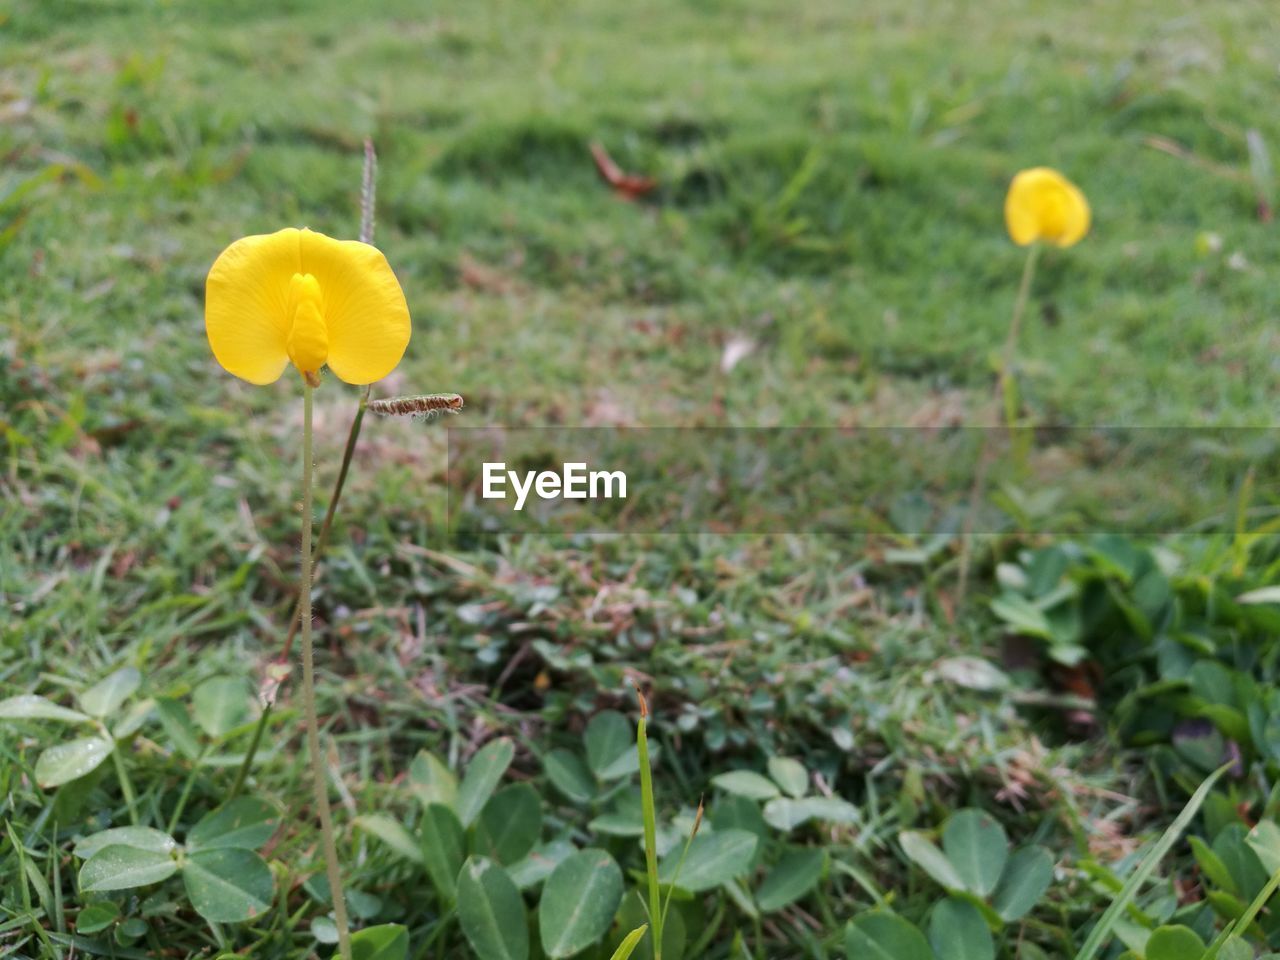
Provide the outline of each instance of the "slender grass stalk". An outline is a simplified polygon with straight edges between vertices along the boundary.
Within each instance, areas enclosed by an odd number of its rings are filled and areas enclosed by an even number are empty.
[[[202,763],[208,748],[203,748],[193,762],[192,766],[181,793],[167,826],[167,832],[173,834],[177,828],[182,813],[187,803]]]
[[[1003,351],[996,391],[1005,427],[1012,430],[1017,420],[1018,397],[1013,376],[1013,370],[1020,332],[1040,253],[1040,243],[1033,243],[1028,250]],[[991,461],[989,433],[984,435],[963,528],[958,572],[957,605],[962,604],[966,596],[970,571],[973,531],[976,513],[985,491]]]
[[[1093,960],[1110,936],[1122,913],[1127,910],[1141,888],[1173,846],[1199,810],[1214,785],[1233,764],[1228,762],[1206,778],[1177,817],[1165,831],[1139,866],[1135,869],[1098,922],[1075,957],[1075,960]]]
[[[656,814],[647,733],[648,706],[643,694],[637,690],[641,714],[637,728],[637,743],[640,769],[641,795],[647,875],[648,879],[650,928],[654,960],[661,960],[663,913],[658,875],[656,839]]]
[[[676,882],[684,866],[689,850],[702,822],[705,807],[701,799],[700,799],[696,814],[694,823],[676,866],[662,910],[662,924],[665,924]]]
[[[306,732],[317,811],[320,820],[326,867],[339,941],[339,951],[343,960],[351,960],[352,952],[346,907],[339,866],[320,743],[315,691],[311,595],[313,564],[312,552],[313,468],[313,408],[314,386],[308,378],[304,385],[303,470],[303,515],[300,557],[301,641]]]
[[[1206,956],[1203,960],[1212,960],[1220,950],[1222,945],[1234,939],[1242,939],[1244,935],[1254,923],[1258,915],[1280,886],[1280,869],[1270,877],[1268,882],[1254,899],[1246,910],[1228,929],[1221,945]]]
[[[139,822],[136,798],[131,781],[122,760],[118,749],[113,749],[111,753],[114,768],[129,812],[131,823],[136,826]]]

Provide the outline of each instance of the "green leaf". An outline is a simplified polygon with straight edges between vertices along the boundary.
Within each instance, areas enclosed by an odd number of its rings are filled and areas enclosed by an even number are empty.
[[[643,938],[648,929],[648,923],[633,930],[625,937],[611,956],[611,960],[627,960]]]
[[[566,798],[575,803],[584,804],[595,798],[597,789],[594,777],[590,770],[578,755],[566,749],[555,749],[546,754],[543,760],[543,768],[549,780]]]
[[[764,808],[763,815],[766,822],[778,830],[789,831],[811,820],[834,824],[851,825],[859,822],[860,816],[858,809],[847,801],[837,797],[825,797],[813,796],[799,799],[780,797],[769,801]]]
[[[48,748],[37,759],[35,771],[37,781],[41,787],[57,787],[89,774],[108,758],[114,750],[114,741],[97,736],[77,739]]]
[[[942,840],[944,853],[963,882],[964,888],[984,899],[996,889],[1008,857],[1008,841],[1003,827],[990,815],[978,809],[966,809],[951,815],[944,829]]]
[[[935,906],[930,918],[928,939],[939,960],[995,960],[995,945],[990,930],[978,909],[971,903],[950,896]]]
[[[1273,821],[1263,820],[1254,827],[1247,836],[1246,842],[1257,856],[1268,876],[1273,875],[1280,870],[1280,827]]]
[[[269,867],[259,855],[251,850],[235,847],[223,847],[198,851],[189,856],[183,866],[183,880],[191,904],[200,915],[210,922],[232,923],[248,921],[260,915],[270,907],[273,897],[273,880]]]
[[[90,720],[89,716],[78,711],[59,706],[47,698],[36,695],[20,695],[0,701],[0,719],[44,719],[71,722],[86,722]]]
[[[260,849],[278,829],[279,819],[276,809],[270,804],[254,797],[239,797],[209,812],[187,832],[185,845],[191,850],[225,848]]]
[[[924,936],[913,924],[895,914],[878,910],[862,914],[846,927],[845,943],[847,960],[937,960]]]
[[[161,725],[177,749],[191,760],[197,758],[201,751],[198,732],[185,705],[177,700],[169,698],[158,698],[156,702],[157,712]]]
[[[1207,947],[1197,933],[1184,925],[1166,925],[1157,928],[1148,939],[1145,950],[1145,960],[1201,960]]]
[[[543,888],[539,908],[539,925],[543,949],[547,956],[556,960],[574,955],[602,938],[608,930],[622,897],[624,888],[622,872],[612,857],[603,850],[588,848],[573,854],[561,862],[549,876]]]
[[[130,666],[118,670],[79,694],[78,699],[81,709],[90,716],[101,719],[113,715],[139,687],[142,679],[141,673],[135,668]]]
[[[1009,593],[991,601],[990,605],[994,614],[1003,621],[1014,632],[1025,635],[1050,640],[1054,639],[1052,626],[1044,612],[1020,595]]]
[[[509,786],[495,793],[482,812],[475,828],[475,849],[477,853],[487,856],[504,865],[514,864],[530,853],[540,837],[542,824],[542,808],[538,793],[530,784],[522,783]]]
[[[1230,873],[1240,896],[1244,899],[1251,899],[1266,883],[1269,876],[1254,848],[1249,842],[1249,833],[1242,823],[1234,822],[1219,830],[1212,843],[1212,849]]]
[[[436,889],[447,902],[453,902],[457,895],[456,879],[462,867],[466,848],[466,842],[463,827],[452,809],[442,804],[432,802],[425,809],[421,825],[422,857],[428,875]]]
[[[122,846],[169,855],[178,847],[173,837],[162,831],[147,827],[128,826],[101,831],[80,839],[72,850],[76,856],[87,861],[108,846]]]
[[[424,860],[422,849],[411,833],[398,821],[387,815],[379,814],[357,816],[353,821],[354,825],[380,839],[398,855],[414,863],[423,864]]]
[[[770,776],[787,795],[798,799],[804,797],[808,793],[809,778],[808,771],[800,762],[792,758],[775,756],[768,759],[768,771]]]
[[[1195,861],[1205,877],[1221,891],[1233,895],[1238,895],[1239,891],[1236,883],[1230,871],[1220,857],[1199,837],[1192,836],[1188,839]]]
[[[114,903],[107,900],[90,904],[79,912],[75,921],[75,929],[78,934],[87,935],[102,931],[116,922],[120,916],[120,908]]]
[[[609,781],[633,774],[639,770],[639,763],[635,735],[630,722],[625,716],[615,711],[603,711],[592,718],[583,734],[588,766],[598,780]]]
[[[1280,585],[1261,588],[1242,594],[1236,598],[1236,602],[1247,605],[1258,604],[1280,604]]]
[[[664,858],[659,869],[659,877],[662,883],[673,884],[691,893],[699,893],[719,886],[748,871],[759,839],[747,830],[730,829],[711,833],[701,833],[689,844],[687,856],[677,879],[676,874],[682,850],[680,845]]]
[[[79,884],[82,892],[104,892],[133,888],[159,882],[173,875],[178,870],[178,864],[170,853],[121,845],[112,845],[99,850],[82,866],[79,875]]]
[[[446,765],[433,754],[425,750],[419,752],[411,764],[409,771],[409,779],[411,788],[423,806],[435,803],[454,809],[457,801],[458,786],[456,778]]]
[[[492,741],[480,749],[471,760],[457,794],[456,811],[463,826],[468,828],[475,821],[489,800],[514,757],[514,746],[510,738],[503,737]]]
[[[768,873],[756,893],[756,902],[761,912],[770,913],[784,908],[810,892],[819,883],[825,864],[825,853],[819,848],[801,848],[788,851]]]
[[[485,858],[471,858],[466,861],[457,878],[457,915],[465,936],[479,960],[527,960],[529,949],[527,922],[523,899],[511,878],[502,867]]]
[[[1013,854],[1004,870],[993,896],[993,906],[1003,920],[1010,922],[1020,919],[1032,910],[1047,890],[1053,878],[1053,858],[1045,848],[1037,846],[1022,847]]]
[[[212,677],[195,688],[192,699],[195,722],[214,740],[223,737],[248,721],[250,716],[247,686],[242,679],[230,677]]]
[[[621,837],[640,837],[644,834],[643,811],[639,806],[622,805],[591,820],[587,827],[593,833]]]
[[[960,890],[965,889],[964,881],[950,861],[936,845],[922,833],[915,831],[902,831],[898,837],[900,845],[905,855],[938,883],[948,890]]]
[[[351,938],[352,960],[407,960],[409,948],[409,940],[407,928],[399,924],[383,924],[363,929],[352,934]]]
[[[154,700],[146,699],[134,703],[124,712],[117,723],[113,725],[110,732],[113,739],[119,741],[128,739],[134,736],[152,714],[156,706]]]
[[[560,862],[576,852],[576,848],[569,842],[562,840],[555,840],[537,847],[522,860],[508,868],[509,875],[521,890],[530,888],[546,879]]]
[[[780,796],[779,788],[769,779],[755,772],[746,770],[722,773],[712,778],[712,785],[730,794],[754,800],[769,800]]]

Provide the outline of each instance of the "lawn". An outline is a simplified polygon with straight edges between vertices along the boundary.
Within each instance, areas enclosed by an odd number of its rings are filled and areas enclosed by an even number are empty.
[[[1280,545],[1274,472],[1238,487],[1224,531],[1124,537],[1047,520],[974,541],[966,591],[955,534],[508,536],[446,522],[449,427],[941,427],[986,424],[1024,254],[1005,234],[1004,194],[1018,169],[1050,164],[1082,186],[1094,211],[1089,237],[1041,257],[1016,355],[1021,412],[1031,423],[1270,428],[1280,404],[1280,235],[1271,219],[1280,142],[1280,22],[1265,2],[990,3],[715,0],[330,1],[17,0],[0,6],[0,950],[0,957],[330,957],[337,938],[307,763],[298,675],[280,657],[297,593],[301,392],[297,375],[255,388],[218,368],[203,330],[204,277],[235,238],[297,225],[350,239],[359,233],[364,139],[378,149],[376,242],[397,272],[415,322],[407,356],[374,396],[457,391],[466,410],[434,420],[366,418],[314,593],[319,705],[347,900],[365,958],[611,957],[626,933],[651,919],[634,729],[647,696],[663,891],[673,890],[662,958],[1246,959],[1280,950],[1280,917],[1267,905],[1280,864]],[[360,392],[329,375],[316,393],[317,513],[327,506]],[[80,738],[109,745],[88,774],[49,781],[48,748]],[[658,186],[631,202],[600,181],[591,145]],[[99,831],[125,826],[169,833],[114,835],[137,884],[107,870]],[[262,699],[280,688],[248,770]],[[702,802],[706,811],[679,876],[674,873]]]

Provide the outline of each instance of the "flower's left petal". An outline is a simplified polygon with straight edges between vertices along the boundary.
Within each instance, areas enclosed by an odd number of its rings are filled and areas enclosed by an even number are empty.
[[[340,241],[318,233],[302,231],[302,257],[304,271],[316,277],[323,291],[325,322],[328,334],[328,365],[335,375],[349,383],[362,385],[382,379],[398,365],[407,347],[411,333],[410,315],[401,287],[384,256],[376,247],[356,241]]]
[[[268,384],[278,379],[288,364],[286,344],[290,321],[287,310],[287,297],[290,281],[299,264],[299,230],[290,228],[271,234],[245,237],[233,243],[220,254],[210,271],[206,284],[205,312],[206,332],[215,358],[229,372],[254,384]]]
[[[1018,173],[1011,183],[1005,202],[1005,216],[1007,229],[1014,242],[1021,246],[1027,246],[1040,238],[1042,229],[1040,204],[1044,181],[1042,168],[1034,168]]]

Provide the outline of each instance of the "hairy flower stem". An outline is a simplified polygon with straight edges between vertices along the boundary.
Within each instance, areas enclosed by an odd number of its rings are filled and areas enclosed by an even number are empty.
[[[327,874],[339,940],[339,952],[343,960],[351,960],[352,955],[346,905],[341,879],[320,743],[315,691],[311,595],[313,564],[312,548],[313,506],[313,385],[306,381],[304,389],[303,468],[303,515],[300,560],[301,645],[303,673],[303,690],[308,748],[318,816],[320,821]]]
[[[1041,245],[1034,242],[1028,250],[1003,351],[996,392],[1002,410],[1004,426],[1012,432],[1017,420],[1018,397],[1014,388],[1013,367],[1023,318],[1029,298]],[[991,461],[990,433],[985,431],[961,536],[957,593],[957,607],[965,601],[970,571],[973,530],[977,511],[984,495]]]
[[[369,401],[371,386],[367,384],[363,389],[356,413],[351,424],[339,472],[312,553],[311,578],[313,585],[319,574],[319,560],[328,543],[330,532],[343,491]],[[273,704],[269,702],[263,705],[261,714],[249,746],[228,796],[231,800],[239,794],[251,768],[273,709]],[[280,656],[281,661],[288,661],[302,621],[302,592],[299,591]]]

